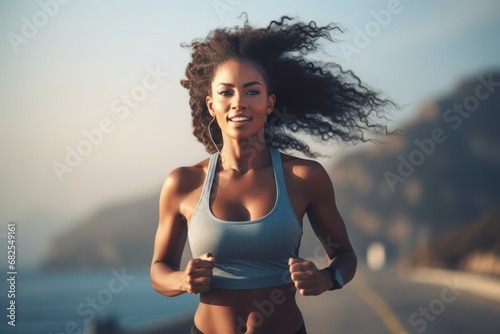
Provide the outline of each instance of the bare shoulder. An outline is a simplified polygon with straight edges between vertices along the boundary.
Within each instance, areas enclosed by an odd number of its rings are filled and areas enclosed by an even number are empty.
[[[326,181],[330,182],[330,178],[327,172],[323,166],[318,162],[314,160],[301,158],[282,153],[281,152],[282,161],[285,172],[293,174],[293,176],[297,177],[306,181],[326,182]]]
[[[190,193],[201,186],[205,180],[205,176],[207,171],[209,159],[206,159],[196,164],[191,166],[187,166],[179,167],[171,171],[167,176],[164,183],[163,187],[162,192],[172,195],[176,194],[179,195],[185,195]]]

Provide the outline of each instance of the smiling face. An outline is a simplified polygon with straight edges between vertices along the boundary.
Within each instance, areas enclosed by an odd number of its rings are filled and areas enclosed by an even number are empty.
[[[254,136],[263,135],[263,132],[266,116],[271,113],[274,107],[275,95],[268,95],[268,87],[261,73],[254,64],[250,62],[231,59],[219,65],[211,84],[211,95],[206,98],[207,107],[211,115],[216,117],[218,124],[221,129],[224,142],[231,139],[240,140],[248,139]]]

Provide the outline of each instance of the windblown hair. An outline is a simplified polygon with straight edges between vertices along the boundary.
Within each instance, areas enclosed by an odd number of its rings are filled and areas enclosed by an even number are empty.
[[[386,108],[395,104],[364,84],[352,71],[345,71],[338,63],[313,61],[306,57],[317,51],[322,40],[334,42],[330,33],[335,30],[342,32],[337,25],[319,26],[313,21],[308,24],[284,16],[278,21],[273,21],[265,28],[255,28],[249,25],[247,19],[243,27],[218,29],[211,31],[205,39],[185,46],[193,49],[192,58],[186,69],[187,80],[181,80],[182,86],[189,90],[193,129],[193,133],[209,153],[214,153],[217,149],[212,142],[209,131],[218,148],[222,146],[222,137],[220,128],[215,122],[207,129],[212,118],[206,105],[206,96],[211,94],[211,82],[219,65],[230,59],[238,59],[254,63],[263,76],[269,88],[269,93],[276,95],[275,110],[267,117],[266,142],[268,146],[283,150],[297,150],[311,157],[317,156],[304,141],[296,136],[301,133],[309,135],[318,140],[327,142],[335,140],[351,143],[371,141],[364,134],[381,135],[388,134],[387,127],[379,121],[387,119],[383,116]]]

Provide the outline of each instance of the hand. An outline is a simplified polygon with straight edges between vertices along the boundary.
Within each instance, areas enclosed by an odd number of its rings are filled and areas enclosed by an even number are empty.
[[[295,287],[299,290],[300,294],[305,296],[314,295],[319,295],[332,287],[333,283],[330,275],[328,272],[318,269],[314,263],[300,258],[290,258],[288,263],[292,281],[294,282]]]
[[[193,259],[189,261],[182,277],[181,285],[181,289],[191,294],[196,294],[206,292],[210,290],[210,285],[211,281],[212,273],[214,266],[215,259],[210,253],[206,253],[198,258]]]

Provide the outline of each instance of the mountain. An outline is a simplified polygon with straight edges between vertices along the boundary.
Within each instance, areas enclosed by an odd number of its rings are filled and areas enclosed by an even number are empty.
[[[449,230],[433,238],[428,244],[424,245],[408,258],[408,264],[413,265],[457,269],[478,272],[491,275],[500,276],[500,207],[483,215],[471,224],[463,227]]]
[[[149,267],[153,251],[154,239],[158,223],[158,195],[153,196],[114,205],[107,207],[93,215],[86,221],[67,233],[56,239],[52,242],[41,266],[45,270],[63,270],[72,269],[90,270],[127,267],[135,267],[144,268]],[[301,244],[302,248],[300,256],[314,259],[319,261],[327,259],[321,251],[321,247],[310,227],[305,224],[304,234]],[[191,257],[189,244],[187,241],[182,258],[181,267],[185,265]]]
[[[128,266],[143,267],[150,265],[153,248],[153,243],[158,221],[158,195],[122,203],[118,203],[105,208],[92,216],[86,221],[75,228],[52,242],[42,265],[43,269],[92,269]]]
[[[415,119],[400,128],[405,135],[388,137],[385,143],[367,146],[361,150],[346,157],[330,171],[335,184],[339,208],[348,222],[354,243],[362,255],[372,242],[382,242],[386,247],[389,257],[395,259],[407,254],[431,237],[453,227],[467,225],[487,211],[500,204],[500,133],[497,128],[500,121],[500,72],[482,74],[463,82],[449,95],[428,103],[421,108]]]
[[[450,94],[434,101],[430,101],[420,109],[414,120],[402,126],[403,135],[390,136],[379,145],[365,145],[341,159],[330,171],[335,187],[338,207],[346,222],[352,242],[360,259],[364,259],[364,255],[371,242],[382,242],[385,246],[389,260],[396,260],[411,253],[433,236],[441,234],[450,229],[466,226],[488,211],[500,204],[499,178],[500,164],[500,134],[497,128],[500,123],[500,72],[487,72],[463,82]],[[53,241],[43,264],[45,269],[64,268],[104,268],[124,266],[149,266],[158,219],[158,193],[148,198],[117,204],[101,210],[75,229]],[[307,251],[300,255],[318,257],[318,243],[308,226],[302,244]],[[476,237],[480,240],[487,237],[478,232]],[[184,261],[190,257],[189,252],[185,251]]]

